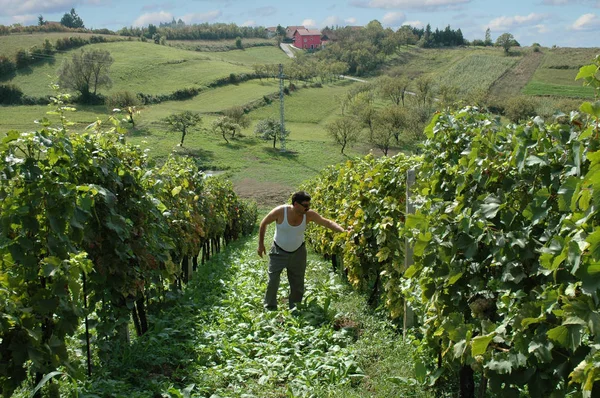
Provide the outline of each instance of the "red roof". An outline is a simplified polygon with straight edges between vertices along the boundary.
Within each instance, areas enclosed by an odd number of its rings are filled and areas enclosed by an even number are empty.
[[[315,29],[298,29],[296,30],[300,36],[320,36],[321,34],[321,32],[319,30]],[[294,34],[295,36],[295,31]]]

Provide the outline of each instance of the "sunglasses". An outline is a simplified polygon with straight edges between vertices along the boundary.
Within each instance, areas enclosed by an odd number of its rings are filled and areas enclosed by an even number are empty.
[[[299,204],[305,208],[306,209],[308,209],[310,206],[310,204],[297,203]]]

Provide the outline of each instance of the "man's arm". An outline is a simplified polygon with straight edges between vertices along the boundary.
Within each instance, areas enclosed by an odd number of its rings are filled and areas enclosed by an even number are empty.
[[[267,227],[271,223],[277,220],[278,216],[278,212],[280,211],[281,206],[280,206],[273,209],[270,213],[266,215],[260,223],[259,230],[259,235],[258,248],[257,253],[261,258],[266,252],[264,245],[264,239]]]
[[[313,210],[309,210],[307,214],[307,221],[311,221],[317,224],[325,227],[333,231],[338,232],[342,232],[347,231],[334,221],[323,217],[319,214]]]

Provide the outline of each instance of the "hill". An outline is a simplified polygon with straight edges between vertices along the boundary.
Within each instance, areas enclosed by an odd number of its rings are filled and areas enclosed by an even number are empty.
[[[135,129],[128,131],[131,142],[150,148],[150,155],[160,161],[173,151],[195,157],[204,169],[225,171],[243,196],[253,197],[268,206],[279,202],[304,180],[314,175],[323,168],[346,159],[325,130],[326,123],[341,115],[340,99],[359,82],[329,81],[317,85],[315,80],[295,83],[298,89],[285,97],[285,118],[287,128],[291,131],[284,154],[253,137],[253,129],[257,122],[267,117],[279,118],[278,83],[276,79],[255,79],[227,84],[229,76],[253,76],[255,64],[294,63],[278,47],[268,46],[265,40],[248,41],[249,48],[242,50],[215,51],[231,47],[231,41],[178,41],[167,46],[133,40],[88,44],[85,49],[103,49],[109,51],[114,60],[110,73],[113,84],[111,88],[102,90],[103,95],[123,91],[167,98],[178,90],[197,89],[199,93],[187,99],[177,101],[164,99],[159,103],[138,107]],[[547,117],[563,107],[576,108],[583,98],[592,97],[592,91],[574,80],[579,67],[592,59],[599,49],[581,48],[516,48],[507,57],[501,48],[485,47],[465,47],[430,49],[407,46],[389,57],[378,73],[410,78],[409,90],[417,91],[416,82],[419,77],[427,77],[433,81],[438,96],[442,87],[455,89],[457,98],[467,103],[485,98],[494,100],[496,104],[516,96],[526,95],[534,101],[538,113]],[[27,96],[42,97],[53,93],[48,84],[53,80],[59,65],[81,49],[60,52],[46,62],[18,70],[16,74],[0,83],[18,86]],[[252,122],[232,145],[228,145],[210,130],[211,122],[225,110],[234,106],[243,106]],[[26,131],[36,128],[34,121],[43,117],[48,108],[39,106],[3,106],[0,115],[0,135],[12,129]],[[191,133],[184,148],[178,147],[179,138],[176,133],[169,133],[163,118],[185,109],[203,114],[202,133]],[[10,56],[23,47],[42,44],[45,40],[56,41],[63,33],[0,36],[0,55]],[[88,126],[98,119],[106,121],[111,113],[105,106],[78,106],[78,111],[67,116],[75,123],[74,130]],[[364,142],[346,151],[351,156],[380,151]],[[396,144],[391,153],[411,148]],[[384,106],[386,101],[378,100],[378,106]],[[217,80],[222,83],[209,89]],[[374,82],[375,74],[366,78]]]

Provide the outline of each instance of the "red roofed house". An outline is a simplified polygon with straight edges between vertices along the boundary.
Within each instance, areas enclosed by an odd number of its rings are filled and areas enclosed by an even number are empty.
[[[286,29],[286,38],[291,40],[291,38],[292,40],[297,29],[305,29],[305,27],[303,26],[287,26]]]
[[[314,29],[297,29],[294,33],[294,46],[298,48],[305,49],[315,49],[321,47],[321,31]]]

